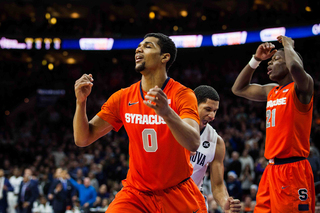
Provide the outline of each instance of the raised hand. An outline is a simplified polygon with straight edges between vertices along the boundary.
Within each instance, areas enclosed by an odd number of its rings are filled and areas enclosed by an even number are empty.
[[[284,47],[288,46],[292,46],[294,49],[294,40],[292,38],[280,35],[280,36],[277,37],[277,39],[280,44],[281,42]]]
[[[55,190],[57,191],[55,192],[60,192],[62,189],[63,188],[61,183],[58,183],[56,186]]]
[[[146,100],[144,100],[144,104],[145,104],[149,107],[155,110],[156,114],[162,117],[166,115],[169,112],[170,108],[168,104],[167,96],[166,95],[163,91],[162,89],[157,86],[155,86],[155,87],[149,90],[146,96],[145,95]]]
[[[271,43],[267,42],[264,43],[259,45],[256,51],[255,55],[255,59],[259,61],[262,61],[271,58],[277,51],[277,50],[273,48],[275,48],[275,45]],[[275,50],[271,51],[273,49]]]
[[[77,99],[77,101],[81,102],[85,101],[87,97],[88,97],[91,92],[91,90],[93,85],[92,81],[93,82],[92,74],[83,74],[75,83],[74,87],[75,89],[75,95]]]

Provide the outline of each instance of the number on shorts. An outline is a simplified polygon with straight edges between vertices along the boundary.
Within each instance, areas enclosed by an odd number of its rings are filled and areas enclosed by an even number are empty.
[[[269,110],[266,111],[266,118],[267,116],[266,123],[266,128],[269,128],[270,126],[270,118],[271,120],[271,127],[274,127],[275,125],[275,121],[276,109],[273,109],[272,112]]]
[[[146,152],[153,152],[157,151],[158,147],[157,140],[157,134],[155,130],[153,129],[144,129],[142,132],[143,145]]]

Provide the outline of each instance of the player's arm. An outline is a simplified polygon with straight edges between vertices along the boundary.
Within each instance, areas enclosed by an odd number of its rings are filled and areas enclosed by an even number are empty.
[[[180,117],[168,104],[167,95],[157,86],[149,90],[148,94],[145,96],[147,100],[149,100],[155,104],[153,104],[147,101],[144,101],[144,104],[154,109],[157,114],[163,118],[170,130],[173,135],[178,142],[180,144],[191,152],[195,152],[198,148],[200,144],[200,140],[199,125],[195,119],[189,118],[185,118],[181,119]]]
[[[225,155],[225,144],[222,138],[218,135],[216,148],[214,160],[210,163],[210,175],[212,191],[213,196],[215,200],[218,204],[219,205],[229,212],[239,212],[241,208],[240,201],[240,200],[229,197],[229,195],[224,183],[224,165],[223,163]]]
[[[285,57],[286,65],[295,83],[295,88],[299,99],[302,103],[307,104],[309,103],[313,94],[314,88],[314,82],[311,76],[304,70],[302,61],[294,49],[294,42],[291,38],[284,36],[278,36],[277,38],[279,42],[283,44],[284,48]]]
[[[256,84],[251,83],[252,77],[254,73],[255,70],[261,61],[265,60],[271,57],[277,51],[275,50],[271,51],[275,46],[271,43],[264,43],[259,45],[254,56],[249,63],[242,70],[236,79],[233,86],[232,87],[232,91],[235,95],[246,98],[250,100],[257,101],[265,101],[267,100],[267,96],[269,92],[276,84],[268,84],[264,85]]]
[[[199,125],[196,121],[190,118],[186,118],[182,119],[170,108],[170,112],[164,119],[168,126],[171,132],[177,141],[184,147],[190,151],[193,152],[197,151],[198,148],[200,144],[200,140]]]
[[[76,81],[75,86],[76,104],[76,108],[73,121],[74,139],[77,146],[83,147],[89,145],[99,138],[111,131],[113,127],[107,122],[100,118],[101,117],[95,116],[89,123],[87,118],[86,109],[86,104],[87,98],[91,92],[91,89],[93,85],[93,79],[91,74],[84,74],[81,78]]]

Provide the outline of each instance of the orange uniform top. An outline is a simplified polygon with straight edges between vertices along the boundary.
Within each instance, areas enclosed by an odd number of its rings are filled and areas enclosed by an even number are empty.
[[[146,92],[141,89],[141,80],[127,88],[120,90],[113,94],[103,106],[97,115],[112,125],[117,132],[123,124],[129,138],[129,169],[126,180],[128,184],[142,191],[152,191],[165,189],[176,185],[185,179],[191,176],[193,169],[190,160],[190,152],[177,142],[163,119],[155,113],[153,109],[146,106],[143,102]],[[169,106],[182,118],[189,118],[193,119],[199,123],[199,118],[197,106],[197,101],[193,91],[177,82],[172,79],[168,78],[164,84],[162,89],[167,96]]]
[[[267,159],[278,158],[301,157],[308,157],[310,149],[310,144],[309,140],[310,136],[313,108],[313,96],[309,104],[304,104],[300,102],[296,94],[294,86],[294,82],[292,82],[282,87],[278,86],[273,88],[268,94],[266,112],[266,133],[265,152],[265,156]]]

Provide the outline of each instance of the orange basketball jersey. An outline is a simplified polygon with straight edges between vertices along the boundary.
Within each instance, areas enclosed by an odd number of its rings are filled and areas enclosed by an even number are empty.
[[[302,104],[297,97],[294,86],[294,82],[293,82],[281,87],[279,86],[273,88],[268,95],[266,111],[266,132],[265,153],[266,159],[297,157],[308,157],[310,148],[310,144],[309,140],[311,129],[313,106],[313,96],[309,104]]]
[[[141,80],[127,88],[120,90],[112,95],[102,107],[101,111],[97,115],[112,125],[117,132],[123,124],[129,138],[129,169],[126,180],[128,184],[141,191],[160,190],[174,186],[192,175],[192,166],[190,162],[190,152],[177,142],[163,119],[155,113],[155,111],[144,104],[143,102],[146,92],[141,89]],[[177,82],[172,79],[168,78],[164,84],[162,89],[167,96],[169,106],[182,118],[191,118],[195,120],[199,123],[199,118],[197,106],[197,101],[193,91]]]

